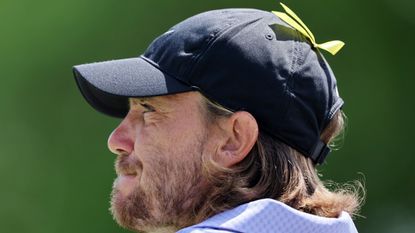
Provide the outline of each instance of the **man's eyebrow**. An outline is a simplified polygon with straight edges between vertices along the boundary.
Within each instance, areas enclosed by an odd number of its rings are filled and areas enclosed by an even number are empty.
[[[139,97],[135,98],[129,98],[129,107],[131,108],[132,105],[142,105],[143,103],[148,104],[154,107],[162,107],[166,105],[167,105],[166,101],[160,101],[162,100],[158,97]]]
[[[132,98],[134,97],[128,99],[129,106],[130,108],[135,105],[142,105],[140,104],[150,102],[149,98]]]
[[[147,103],[151,105],[158,106],[162,106],[169,105],[169,102],[172,101],[180,101],[183,97],[179,95],[175,94],[171,95],[160,96],[150,97],[133,97],[129,98],[129,106],[131,107],[132,104],[136,104]]]

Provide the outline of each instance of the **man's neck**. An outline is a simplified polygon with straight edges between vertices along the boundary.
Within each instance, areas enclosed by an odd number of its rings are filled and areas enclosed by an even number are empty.
[[[147,233],[173,233],[177,231],[178,230],[173,227],[160,227],[162,228],[158,228],[150,231]]]

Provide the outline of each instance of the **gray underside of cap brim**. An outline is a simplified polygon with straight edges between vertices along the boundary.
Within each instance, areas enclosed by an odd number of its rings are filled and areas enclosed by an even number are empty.
[[[138,56],[137,58],[132,58],[93,63],[74,66],[73,70],[77,84],[84,97],[92,107],[105,114],[117,117],[124,117],[128,110],[128,97],[146,97],[173,94],[193,90],[190,86],[186,85],[172,77],[164,73],[153,65]]]

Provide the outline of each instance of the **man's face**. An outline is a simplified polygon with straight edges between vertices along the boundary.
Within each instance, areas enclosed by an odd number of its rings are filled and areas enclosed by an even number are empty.
[[[201,105],[201,95],[195,91],[171,96],[167,96],[142,99],[130,99],[130,112],[109,137],[108,144],[111,151],[117,155],[116,165],[117,177],[113,186],[111,209],[114,217],[120,225],[133,230],[142,230],[147,231],[157,226],[174,225],[186,219],[191,218],[192,214],[198,207],[208,186],[202,175],[201,161],[203,154],[212,153],[211,149],[207,148],[208,133]]]

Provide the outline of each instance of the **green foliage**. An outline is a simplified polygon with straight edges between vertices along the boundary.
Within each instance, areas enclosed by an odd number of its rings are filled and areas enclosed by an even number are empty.
[[[114,158],[106,148],[106,139],[119,120],[100,115],[90,108],[79,93],[72,76],[71,67],[75,64],[136,56],[140,54],[154,38],[176,23],[192,15],[206,10],[229,7],[245,7],[258,8],[270,11],[281,9],[277,1],[228,0],[224,1],[192,1],[108,0],[104,1],[0,0],[0,56],[1,78],[0,91],[1,121],[0,148],[0,232],[63,233],[68,232],[123,232],[112,219],[108,211],[109,194],[114,176],[113,165]],[[415,161],[415,154],[411,148],[413,138],[415,111],[413,106],[415,79],[412,71],[415,35],[413,31],[415,20],[413,16],[415,2],[385,0],[374,3],[365,1],[283,1],[297,12],[321,41],[340,39],[346,42],[345,48],[334,57],[325,55],[337,75],[340,92],[346,103],[344,110],[349,119],[347,133],[344,146],[329,157],[326,164],[319,168],[325,179],[343,182],[362,178],[360,172],[364,174],[367,191],[367,201],[361,214],[367,217],[355,219],[360,232],[415,232],[413,165]]]

